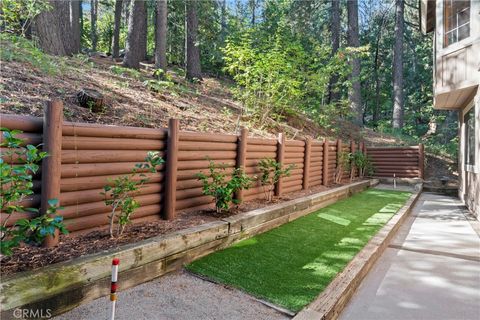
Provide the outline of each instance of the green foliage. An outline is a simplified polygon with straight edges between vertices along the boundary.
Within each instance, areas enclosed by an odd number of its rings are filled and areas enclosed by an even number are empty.
[[[50,10],[51,6],[47,0],[2,0],[1,7],[0,23],[4,31],[8,33],[25,36],[32,23],[33,19],[42,12]]]
[[[221,213],[223,211],[228,211],[232,203],[237,204],[241,203],[233,197],[236,192],[250,187],[254,179],[249,177],[239,168],[235,168],[232,173],[231,178],[226,174],[226,166],[223,164],[217,166],[213,161],[210,161],[208,175],[201,172],[197,174],[197,179],[203,183],[203,194],[214,197],[215,199],[215,205],[217,213]]]
[[[46,74],[53,75],[58,74],[59,68],[62,66],[58,63],[64,61],[60,58],[54,58],[44,53],[39,49],[34,46],[33,42],[22,37],[17,36],[4,33],[0,33],[0,44],[1,48],[0,53],[0,61],[16,61],[30,64],[36,69]]]
[[[351,171],[351,168],[352,154],[348,152],[344,151],[337,153],[337,164],[335,170],[334,177],[335,183],[341,183],[342,177],[344,172],[347,171]]]
[[[113,74],[122,76],[126,76],[139,80],[142,78],[142,75],[140,71],[133,69],[123,67],[115,65],[113,65],[109,67],[109,69]]]
[[[268,117],[281,121],[298,113],[304,113],[319,121],[323,124],[328,124],[338,116],[348,116],[348,105],[340,103],[329,109],[327,101],[328,90],[330,78],[334,73],[340,77],[340,86],[348,86],[347,78],[350,72],[348,58],[359,53],[344,49],[332,58],[329,47],[310,40],[307,46],[293,36],[286,23],[281,23],[276,33],[262,38],[257,35],[255,29],[246,29],[239,35],[228,39],[224,52],[225,56],[226,72],[232,75],[238,86],[234,91],[235,97],[241,101],[245,108],[245,115],[257,124],[265,125]]]
[[[164,160],[160,157],[158,152],[148,152],[147,156],[144,163],[136,164],[130,175],[124,175],[110,181],[109,185],[104,186],[102,194],[105,198],[104,203],[112,208],[112,210],[109,216],[110,226],[110,235],[112,238],[121,236],[124,232],[125,228],[130,222],[130,218],[134,214],[135,210],[139,208],[140,204],[135,199],[135,195],[139,188],[149,181],[149,179],[143,172],[155,173],[158,166],[164,163]],[[114,229],[115,222],[117,226],[116,231]]]
[[[286,167],[282,167],[282,164],[278,162],[271,158],[265,158],[260,160],[258,166],[261,173],[259,179],[264,189],[265,198],[267,201],[271,201],[273,196],[274,187],[277,182],[283,177],[290,176],[290,171],[296,166],[293,164],[291,164]]]
[[[352,154],[351,158],[354,166],[359,172],[359,177],[362,178],[367,175],[369,176],[373,174],[374,169],[370,157],[361,151],[356,151],[356,152]]]
[[[38,209],[34,208],[26,208],[20,203],[33,193],[33,175],[38,172],[40,161],[49,155],[39,150],[39,146],[25,145],[24,140],[16,137],[23,132],[16,130],[12,130],[1,128],[3,140],[0,146],[6,148],[1,154],[0,161],[0,186],[1,184],[0,206],[1,212],[6,214],[7,216],[0,227],[1,239],[1,253],[5,255],[11,255],[13,248],[17,247],[21,242],[39,244],[49,235],[53,235],[57,229],[64,233],[68,233],[62,222],[64,218],[57,215],[58,205],[58,199],[52,199],[47,202],[49,206],[45,214],[36,217],[32,219],[20,219],[9,226],[8,222],[14,213],[31,212],[29,213],[38,214]]]
[[[174,83],[170,81],[158,80],[151,79],[149,80],[144,80],[143,85],[149,90],[153,92],[162,92],[173,87]]]

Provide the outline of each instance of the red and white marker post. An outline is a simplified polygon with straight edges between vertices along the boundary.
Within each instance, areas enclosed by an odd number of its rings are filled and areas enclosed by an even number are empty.
[[[111,307],[110,320],[114,320],[115,314],[115,306],[117,298],[116,292],[117,288],[118,270],[120,261],[117,257],[112,260],[112,270],[111,285],[111,289],[110,300],[112,303]]]

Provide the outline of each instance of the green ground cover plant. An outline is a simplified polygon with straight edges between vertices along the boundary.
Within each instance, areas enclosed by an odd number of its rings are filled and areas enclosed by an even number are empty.
[[[226,249],[207,256],[188,265],[187,269],[222,283],[239,288],[259,298],[266,300],[295,312],[300,310],[315,298],[365,245],[376,233],[404,204],[412,193],[372,189],[343,200],[267,232],[237,243]]]

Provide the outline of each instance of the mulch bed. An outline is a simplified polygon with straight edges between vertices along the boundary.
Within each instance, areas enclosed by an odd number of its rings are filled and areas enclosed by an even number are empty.
[[[164,220],[132,224],[128,226],[121,238],[115,239],[111,239],[107,228],[75,236],[61,235],[59,245],[53,248],[33,247],[35,246],[25,245],[15,249],[13,255],[9,257],[1,256],[0,265],[0,274],[4,276],[16,273],[35,269],[56,263],[70,260],[82,256],[102,251],[114,249],[123,245],[136,242],[156,236],[168,234],[180,230],[217,220],[240,213],[249,211],[277,203],[287,201],[329,189],[321,185],[307,190],[298,191],[287,195],[268,203],[264,200],[255,200],[243,203],[238,207],[232,209],[230,213],[219,215],[213,210],[208,210],[192,212],[180,212],[175,219],[170,221]]]

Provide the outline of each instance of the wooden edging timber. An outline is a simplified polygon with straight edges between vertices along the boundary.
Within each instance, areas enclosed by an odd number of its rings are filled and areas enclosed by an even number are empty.
[[[326,320],[337,319],[365,277],[385,250],[395,235],[399,228],[406,219],[417,201],[422,191],[412,194],[408,201],[367,244],[341,272],[334,279],[320,295],[312,302],[298,313],[293,319],[296,320]]]
[[[14,309],[50,309],[52,315],[61,314],[79,305],[100,297],[108,295],[110,291],[110,275],[111,261],[115,256],[121,260],[118,285],[120,289],[126,289],[151,280],[171,271],[177,270],[186,264],[210,253],[227,247],[235,242],[269,230],[347,197],[377,184],[379,180],[374,179],[353,183],[308,196],[229,217],[225,219],[178,231],[171,234],[158,236],[135,243],[126,245],[114,250],[97,253],[37,269],[2,278],[0,290],[1,315],[3,319],[14,319],[13,314]]]

